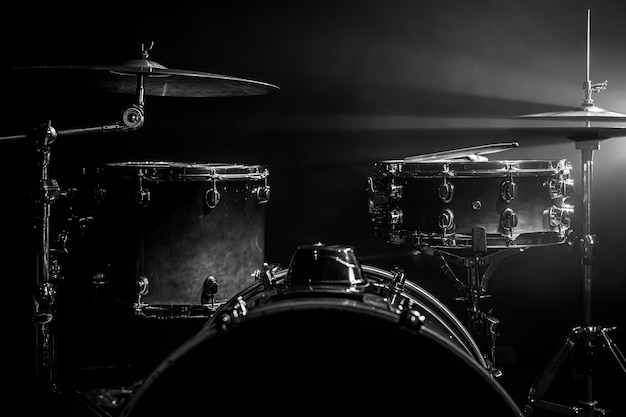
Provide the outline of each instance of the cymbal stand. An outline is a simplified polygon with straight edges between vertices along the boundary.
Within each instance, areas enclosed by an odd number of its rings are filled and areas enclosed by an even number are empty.
[[[472,232],[472,254],[468,256],[463,256],[456,253],[426,247],[422,248],[423,252],[434,257],[444,273],[446,277],[454,281],[457,288],[465,295],[454,300],[468,302],[468,326],[470,331],[476,335],[485,338],[484,356],[489,372],[496,378],[502,377],[502,371],[496,365],[496,341],[498,334],[499,320],[492,314],[492,310],[485,312],[479,306],[479,302],[491,296],[486,293],[489,279],[502,259],[525,250],[525,247],[507,248],[488,254],[485,231],[485,227],[473,227]],[[465,268],[467,273],[467,284],[458,279],[449,265],[447,259],[449,259],[457,265]]]
[[[4,141],[12,141],[34,137],[35,141],[39,175],[35,201],[40,206],[37,230],[38,236],[36,286],[34,293],[34,311],[33,320],[36,330],[35,342],[36,346],[36,356],[35,379],[41,388],[55,394],[59,389],[58,381],[56,343],[57,281],[61,279],[60,268],[57,257],[50,250],[50,225],[52,204],[59,198],[67,195],[67,192],[61,190],[57,181],[49,177],[49,167],[51,155],[51,146],[59,137],[64,136],[92,133],[123,132],[135,130],[144,124],[144,78],[140,73],[137,83],[137,102],[126,109],[122,115],[122,120],[112,124],[93,127],[71,129],[58,131],[48,122],[36,129],[34,135],[28,134],[0,137],[0,143]]]
[[[591,318],[592,269],[594,260],[594,246],[597,238],[591,233],[591,204],[593,152],[599,149],[599,140],[576,141],[576,148],[581,150],[582,155],[583,209],[583,236],[580,240],[581,262],[583,273],[583,324],[572,329],[555,353],[546,367],[530,389],[525,410],[526,416],[531,416],[535,408],[542,408],[556,412],[573,415],[595,416],[599,415],[604,416],[607,411],[598,407],[593,394],[594,353],[598,348],[603,347],[608,349],[626,377],[626,359],[617,346],[608,336],[608,332],[615,327],[605,327],[593,325]],[[581,407],[569,407],[540,399],[545,393],[560,368],[576,346],[581,349],[582,357],[582,379],[584,386],[584,397],[581,401]]]

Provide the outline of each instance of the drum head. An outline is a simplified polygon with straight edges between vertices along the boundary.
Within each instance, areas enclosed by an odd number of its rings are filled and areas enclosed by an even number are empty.
[[[255,309],[241,323],[220,331],[220,319],[183,345],[150,376],[122,412],[122,416],[188,415],[200,413],[229,412],[237,415],[265,411],[272,414],[289,415],[317,412],[345,412],[354,415],[376,412],[388,412],[401,404],[403,410],[412,408],[416,414],[503,416],[521,415],[512,401],[491,376],[468,355],[425,327],[418,331],[401,325],[395,314],[366,307],[353,300],[346,300],[342,297],[322,298],[305,297],[279,300]]]

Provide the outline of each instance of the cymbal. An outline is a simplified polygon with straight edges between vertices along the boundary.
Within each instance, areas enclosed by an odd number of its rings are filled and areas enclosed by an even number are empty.
[[[518,116],[518,118],[567,121],[626,121],[626,114],[616,112],[608,111],[594,105],[584,106],[561,112],[554,112],[540,113]]]
[[[185,97],[225,97],[263,95],[280,89],[276,86],[265,82],[211,73],[177,69],[170,69],[156,62],[146,59],[136,59],[127,61],[120,65],[70,65],[18,67],[17,70],[32,70],[50,72],[59,72],[79,78],[84,75],[87,82],[102,91],[125,94],[136,94],[139,76],[144,76],[144,94],[150,96]]]
[[[535,135],[557,137],[564,137],[576,142],[580,141],[584,141],[608,139],[614,137],[626,137],[626,126],[622,127],[616,126],[608,127],[538,127],[516,128],[510,129],[515,133],[525,133]]]

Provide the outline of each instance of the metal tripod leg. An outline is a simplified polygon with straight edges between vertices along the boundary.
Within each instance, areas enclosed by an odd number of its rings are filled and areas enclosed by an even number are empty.
[[[600,339],[600,344],[604,344],[609,350],[626,376],[626,361],[620,350],[608,336],[607,331],[615,329],[611,328],[592,326],[572,328],[563,344],[555,352],[547,366],[535,382],[530,390],[524,412],[526,416],[531,417],[535,408],[542,408],[550,411],[577,416],[605,416],[607,411],[597,407],[597,402],[593,400],[592,385],[593,360],[594,352],[599,346],[596,342]],[[547,390],[563,364],[576,346],[581,346],[584,350],[584,357],[586,362],[583,366],[583,372],[586,396],[579,407],[574,406],[570,407],[541,399]]]

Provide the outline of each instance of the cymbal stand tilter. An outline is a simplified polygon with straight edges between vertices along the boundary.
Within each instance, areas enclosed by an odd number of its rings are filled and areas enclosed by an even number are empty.
[[[499,334],[498,329],[499,321],[492,313],[492,309],[486,312],[481,310],[479,302],[491,296],[486,293],[489,279],[502,259],[526,249],[524,247],[512,248],[507,248],[488,254],[485,227],[473,227],[472,232],[472,253],[468,256],[463,256],[456,253],[426,247],[422,248],[423,252],[434,257],[443,271],[446,277],[454,281],[457,288],[465,295],[455,298],[455,301],[468,302],[468,327],[471,332],[484,339],[484,357],[490,372],[496,378],[502,377],[502,371],[496,365],[496,339]],[[446,258],[450,259],[454,264],[465,268],[467,273],[467,283],[464,283],[456,277]]]
[[[57,131],[49,121],[36,129],[34,134],[25,134],[0,137],[0,142],[34,138],[38,160],[37,164],[39,172],[35,202],[39,205],[36,231],[38,235],[36,283],[34,294],[34,306],[33,322],[35,326],[36,361],[35,374],[36,382],[40,388],[49,393],[57,393],[59,389],[59,382],[57,364],[57,337],[56,333],[57,319],[57,283],[62,278],[60,265],[55,251],[51,250],[50,228],[52,203],[69,194],[61,189],[57,181],[49,176],[49,167],[51,155],[51,146],[59,137],[89,133],[123,132],[135,130],[141,127],[144,121],[144,76],[140,74],[137,83],[137,102],[123,111],[122,120],[113,124],[94,127],[71,129]]]

